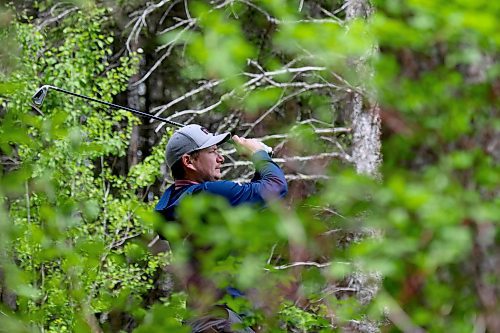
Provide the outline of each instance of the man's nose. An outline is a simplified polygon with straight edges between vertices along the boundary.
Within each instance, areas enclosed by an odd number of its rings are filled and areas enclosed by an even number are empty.
[[[223,163],[225,159],[224,160],[224,156],[220,153],[218,153],[218,161],[219,163]]]

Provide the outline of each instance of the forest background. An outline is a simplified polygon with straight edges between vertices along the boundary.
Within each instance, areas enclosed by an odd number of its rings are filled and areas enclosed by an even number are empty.
[[[261,303],[253,305],[243,299],[226,299],[260,332],[386,332],[499,332],[500,222],[500,142],[498,49],[500,44],[499,1],[356,0],[286,0],[138,1],[26,1],[3,4],[0,9],[2,47],[0,51],[0,289],[1,293],[0,332],[186,332],[185,294],[172,290],[172,281],[164,270],[182,257],[185,234],[194,234],[205,249],[203,270],[219,287],[234,286],[255,291]],[[164,147],[174,128],[51,91],[41,107],[32,104],[31,95],[44,83],[134,108],[183,123],[200,123],[215,133],[227,131],[260,139],[275,149],[275,159],[285,171],[291,189],[285,203],[272,205],[264,212],[245,207],[229,209],[225,202],[200,196],[185,201],[180,211],[185,224],[166,224],[153,211],[154,204],[171,179],[164,165]],[[229,144],[225,149],[225,178],[243,181],[250,179],[254,170]],[[158,231],[169,240],[173,253],[152,251],[150,244]]]

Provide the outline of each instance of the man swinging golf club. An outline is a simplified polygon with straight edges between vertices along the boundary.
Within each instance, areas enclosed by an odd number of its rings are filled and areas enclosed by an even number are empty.
[[[255,177],[249,182],[241,184],[235,182],[222,180],[221,169],[224,159],[218,149],[219,145],[230,139],[231,133],[214,135],[201,126],[192,124],[185,126],[175,132],[168,142],[166,150],[167,165],[171,171],[175,183],[169,187],[162,196],[155,209],[169,221],[175,221],[177,217],[176,209],[185,196],[203,193],[224,197],[231,206],[250,204],[262,207],[270,200],[282,198],[286,195],[288,189],[283,171],[274,163],[261,142],[255,139],[241,138],[235,135],[231,138],[239,151],[251,158],[256,170]],[[231,325],[238,322],[238,316],[228,308],[224,321],[219,318],[212,320],[207,317],[196,320],[190,324],[194,332],[204,332],[207,328],[211,332],[231,332]],[[192,258],[189,269],[182,282],[188,291],[193,290],[198,293],[208,292],[207,283],[199,274],[198,269],[199,263],[197,259]],[[241,292],[232,288],[228,288],[227,293],[235,297],[240,296]],[[240,332],[253,332],[250,328]]]
[[[244,204],[252,204],[263,205],[267,200],[284,197],[287,192],[287,184],[282,170],[274,163],[261,142],[257,140],[241,138],[235,135],[232,138],[237,147],[246,155],[251,157],[257,172],[254,178],[248,183],[240,184],[230,181],[221,181],[221,168],[224,158],[219,152],[218,146],[228,140],[232,134],[228,133],[216,135],[211,134],[204,128],[198,125],[192,124],[177,130],[169,140],[166,150],[167,165],[172,173],[175,183],[166,190],[155,208],[169,220],[175,220],[176,216],[175,210],[184,195],[201,192],[205,192],[224,197],[233,206]]]

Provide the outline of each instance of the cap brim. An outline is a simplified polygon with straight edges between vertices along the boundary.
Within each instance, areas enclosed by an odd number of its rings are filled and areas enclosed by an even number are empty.
[[[227,141],[231,137],[231,133],[224,133],[222,134],[216,135],[212,137],[200,147],[197,149],[195,150],[199,150],[204,149],[210,147],[214,145],[218,145],[223,143]]]

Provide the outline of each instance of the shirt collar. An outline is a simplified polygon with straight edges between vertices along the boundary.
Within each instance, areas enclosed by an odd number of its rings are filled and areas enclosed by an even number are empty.
[[[200,183],[191,180],[187,180],[183,179],[184,180],[175,180],[174,185],[175,190],[176,190],[185,186],[194,185]]]

